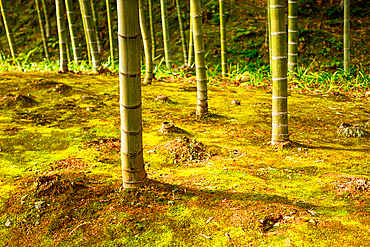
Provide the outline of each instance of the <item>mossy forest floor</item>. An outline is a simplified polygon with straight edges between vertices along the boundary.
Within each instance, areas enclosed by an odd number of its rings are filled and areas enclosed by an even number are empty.
[[[338,135],[337,130],[341,123],[357,124],[369,132],[369,98],[352,98],[339,94],[320,94],[291,91],[289,99],[289,120],[291,139],[296,145],[281,150],[270,147],[271,125],[271,93],[269,89],[246,88],[230,85],[209,86],[210,116],[200,118],[195,116],[196,100],[195,83],[183,80],[156,81],[151,85],[143,86],[144,158],[149,179],[146,187],[136,191],[121,190],[120,145],[119,87],[117,77],[62,74],[1,73],[0,82],[0,246],[370,246],[370,240],[370,143],[368,137],[352,138]],[[162,133],[158,131],[163,121],[172,121],[180,131],[176,133]],[[155,101],[159,94],[168,95],[170,102]],[[240,100],[240,105],[230,104],[234,100]]]

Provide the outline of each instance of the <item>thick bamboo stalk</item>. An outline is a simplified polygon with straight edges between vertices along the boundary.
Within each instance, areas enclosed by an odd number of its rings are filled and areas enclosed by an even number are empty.
[[[110,4],[109,0],[106,0],[107,15],[108,27],[109,34],[110,52],[110,59],[113,63],[114,61],[114,53],[113,36],[113,29],[111,19],[111,13]]]
[[[93,20],[95,32],[97,44],[99,52],[102,52],[103,48],[102,47],[102,43],[100,39],[100,31],[98,19],[98,15],[96,11],[94,0],[90,0],[91,5],[91,9],[93,17]]]
[[[14,59],[15,57],[16,52],[14,39],[12,29],[8,21],[9,20],[6,8],[5,7],[4,0],[0,0],[0,6],[3,19],[3,22],[5,29],[11,54]]]
[[[188,52],[187,48],[186,39],[184,28],[184,25],[182,17],[180,1],[178,0],[176,0],[176,3],[178,18],[180,30],[181,39],[183,51],[184,60],[184,64],[188,65]]]
[[[79,45],[79,40],[77,34],[75,19],[75,14],[73,8],[72,0],[65,0],[65,3],[67,12],[67,16],[69,25],[69,29],[71,40],[72,47],[74,60],[77,64],[82,60],[81,55],[81,51]]]
[[[297,70],[298,54],[298,1],[296,0],[289,0],[288,3],[288,68],[290,72],[294,72]]]
[[[42,1],[44,17],[45,21],[45,25],[46,37],[49,38],[51,34],[50,27],[50,21],[48,12],[47,7],[45,0],[40,0]]]
[[[62,2],[62,0],[55,0],[56,10],[57,23],[58,33],[59,44],[60,58],[60,71],[63,72],[67,72],[68,70],[67,46],[66,39],[67,41],[67,33],[65,21],[65,16],[64,18],[65,13]]]
[[[190,13],[190,22],[189,39],[189,53],[188,51],[189,57],[188,62],[188,66],[192,66],[194,62],[195,58],[194,57],[194,44],[193,27],[193,23],[192,16]]]
[[[43,17],[41,13],[41,6],[39,0],[35,0],[35,3],[38,16],[40,28],[41,33],[43,42],[45,57],[47,59],[49,59],[48,42],[46,35],[46,34],[44,26]]]
[[[91,10],[91,6],[89,0],[80,0],[82,8],[81,9],[82,16],[84,20],[86,26],[86,30],[87,36],[89,42],[89,46],[91,54],[93,66],[94,70],[95,70],[101,66],[100,54],[98,48],[96,38],[95,27],[94,29],[92,14]]]
[[[145,15],[146,17],[143,7],[143,0],[139,0],[139,13],[140,27],[143,41],[144,45],[145,54],[146,66],[146,71],[143,84],[150,84],[152,83],[153,73],[153,63],[151,51],[151,46],[150,33],[147,27],[145,22],[146,20]]]
[[[222,73],[222,77],[227,77],[228,74],[227,69],[227,50],[226,31],[226,26],[225,9],[224,0],[219,0],[219,4],[220,22],[220,28],[221,48],[221,63]]]
[[[90,50],[91,51],[88,37],[87,30],[86,21],[84,17],[83,18],[83,13],[82,9],[83,9],[82,1],[78,0],[80,8],[80,13],[82,17],[82,21],[84,32],[85,36],[84,34],[86,45],[87,51],[87,55],[89,64],[91,64],[91,54]]]
[[[344,0],[344,71],[349,73],[350,71],[350,0]]]
[[[167,12],[167,4],[166,0],[161,0],[161,10],[162,20],[163,38],[164,46],[165,56],[166,66],[168,70],[172,69],[171,53],[170,42],[169,28]]]
[[[118,20],[119,59],[120,102],[121,124],[121,156],[122,164],[123,188],[137,188],[141,187],[146,183],[147,177],[144,167],[143,155],[142,132],[142,117],[141,94],[141,88],[140,41],[139,12],[138,0],[117,0]]]
[[[150,29],[151,36],[152,54],[152,59],[154,62],[156,55],[156,41],[154,25],[153,11],[153,7],[152,0],[148,0],[149,9],[149,13]]]
[[[200,0],[191,0],[191,12],[193,23],[194,48],[195,54],[196,67],[197,87],[197,107],[196,114],[199,116],[204,116],[208,114],[208,107],[207,84],[207,79],[205,61],[205,56],[203,35],[202,22],[201,5]]]
[[[285,12],[285,0],[270,0],[271,30],[272,60],[272,77],[273,81],[272,104],[272,145],[283,143],[289,141],[288,126],[287,97],[288,99],[287,88],[287,58],[286,35]]]

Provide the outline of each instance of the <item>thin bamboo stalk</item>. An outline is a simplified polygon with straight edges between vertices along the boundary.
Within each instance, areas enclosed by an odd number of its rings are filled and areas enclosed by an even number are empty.
[[[288,97],[287,90],[287,58],[286,35],[285,12],[285,0],[270,0],[271,29],[272,61],[272,77],[273,81],[272,104],[272,139],[271,144],[274,145],[283,143],[289,141],[288,126],[288,122],[287,101]]]
[[[45,23],[46,37],[49,38],[51,34],[50,27],[50,21],[48,12],[47,7],[45,0],[41,0],[43,7],[43,9],[42,7],[44,15]]]
[[[290,72],[294,72],[297,70],[298,56],[298,1],[296,0],[289,0],[288,3],[288,68]]]
[[[152,54],[152,59],[154,62],[156,55],[156,41],[154,25],[153,11],[153,7],[152,0],[148,0],[149,10],[150,29],[151,35]]]
[[[107,15],[108,25],[109,36],[110,50],[110,59],[114,64],[114,53],[113,36],[113,32],[111,18],[111,13],[110,4],[109,0],[106,0]]]
[[[141,94],[141,88],[140,41],[139,12],[138,0],[117,0],[118,20],[119,59],[120,102],[121,124],[121,158],[122,164],[123,188],[138,188],[144,186],[147,180],[147,177],[144,166],[142,136],[142,117]]]
[[[207,79],[205,62],[204,45],[203,35],[202,22],[201,5],[200,0],[191,0],[191,12],[193,23],[194,48],[195,54],[196,67],[197,87],[197,107],[196,114],[199,116],[204,116],[208,114],[208,107],[207,84]]]
[[[188,64],[188,53],[186,41],[186,37],[184,29],[184,25],[182,17],[180,1],[178,0],[176,0],[176,4],[178,17],[181,38],[183,51],[184,60],[184,64]]]
[[[7,11],[4,4],[4,0],[0,0],[0,6],[3,19],[3,22],[5,29],[11,54],[14,59],[15,57],[16,51],[14,38],[13,35],[12,29],[8,22],[9,18],[8,17]]]
[[[348,73],[350,72],[350,0],[344,0],[344,71]]]
[[[271,36],[271,23],[270,6],[270,0],[267,0],[267,14],[268,30],[268,34],[269,50],[269,58],[270,72],[272,72],[272,53]]]
[[[146,17],[143,7],[143,0],[139,0],[139,12],[140,28],[141,30],[145,53],[146,67],[146,71],[143,84],[150,84],[152,83],[153,73],[153,63],[151,51],[151,46],[150,33],[147,27],[145,22],[146,20],[145,15]]]
[[[67,46],[66,39],[67,41],[67,33],[65,21],[65,16],[64,18],[65,13],[62,2],[61,0],[55,0],[56,10],[57,23],[58,31],[59,44],[60,58],[60,71],[63,72],[67,72],[68,70]]]
[[[226,26],[225,9],[224,0],[219,0],[219,4],[220,22],[220,27],[221,55],[221,63],[222,73],[222,77],[226,77],[228,76],[227,67],[227,50],[226,31]]]
[[[103,51],[101,39],[100,41],[100,29],[98,19],[98,15],[95,6],[94,0],[90,0],[91,5],[91,9],[93,17],[93,20],[96,38],[98,48],[99,52],[101,52]]]
[[[72,47],[74,60],[77,65],[82,59],[81,56],[81,51],[79,45],[79,40],[77,34],[75,19],[75,14],[73,8],[72,0],[65,0],[65,3],[67,12],[67,16],[69,25],[69,29],[71,40]]]
[[[44,26],[43,17],[41,13],[41,6],[39,0],[35,0],[35,3],[38,16],[40,28],[41,33],[43,42],[45,57],[47,59],[49,59],[48,42],[46,35],[46,34]]]
[[[167,12],[167,4],[166,0],[161,0],[161,11],[162,19],[163,39],[164,45],[165,57],[166,65],[167,69],[171,70],[172,69],[171,52],[170,41],[169,28]]]
[[[94,70],[97,70],[101,65],[100,55],[97,44],[96,37],[95,29],[93,23],[91,8],[91,6],[89,0],[80,0],[82,6],[81,11],[82,12],[82,16],[85,20],[86,29],[87,37],[89,42],[89,46]]]
[[[188,62],[188,66],[192,66],[194,62],[195,58],[194,57],[194,44],[193,27],[193,23],[192,16],[190,13],[190,22],[189,39],[189,53],[188,51],[189,57]]]

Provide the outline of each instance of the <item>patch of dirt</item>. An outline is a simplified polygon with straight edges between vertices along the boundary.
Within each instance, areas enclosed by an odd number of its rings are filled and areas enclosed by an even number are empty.
[[[83,159],[72,157],[68,157],[70,158],[63,159],[50,164],[53,170],[56,169],[63,169],[63,171],[70,170],[82,170],[88,168],[93,167],[93,166],[85,164],[82,160]]]
[[[80,181],[72,181],[64,178],[60,175],[56,174],[50,174],[52,175],[47,175],[38,177],[34,183],[34,192],[36,196],[53,196],[67,192],[69,192],[73,191],[77,189],[86,187],[83,181],[79,180]]]
[[[48,113],[48,114],[44,112],[45,113],[39,113],[36,111],[32,111],[28,112],[19,112],[15,114],[18,114],[14,118],[21,121],[22,122],[27,122],[29,121],[34,123],[37,125],[39,125],[43,126],[51,123],[57,120],[57,117],[55,113],[52,114]]]
[[[173,163],[186,163],[190,162],[203,163],[207,161],[211,156],[211,155],[206,149],[205,145],[201,142],[199,142],[195,139],[190,139],[185,136],[181,137],[182,138],[177,138],[173,141],[171,141],[166,144],[158,146],[156,148],[164,150],[168,152],[175,157],[174,158]]]
[[[338,181],[336,186],[337,192],[340,195],[348,194],[350,196],[355,196],[359,194],[370,194],[370,180],[365,178],[349,177],[342,179]]]
[[[53,81],[43,80],[38,81],[35,86],[37,90],[40,89],[51,89],[48,91],[52,92],[56,92],[60,94],[64,94],[72,90],[72,87],[63,83]]]
[[[15,95],[12,94],[8,94],[0,99],[0,107],[16,107],[14,106],[27,107],[33,106],[37,104],[39,103],[30,96],[27,96],[19,94]]]
[[[352,125],[344,123],[341,123],[340,127],[338,128],[337,133],[338,135],[342,135],[346,137],[364,137],[369,136],[369,132],[368,132],[364,130],[358,125]]]
[[[121,142],[119,138],[103,138],[97,140],[89,141],[84,148],[91,148],[89,147],[100,148],[105,147],[109,149],[111,151],[120,151],[121,146]]]

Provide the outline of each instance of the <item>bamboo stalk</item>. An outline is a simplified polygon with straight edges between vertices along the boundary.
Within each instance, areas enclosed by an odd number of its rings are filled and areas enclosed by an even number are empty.
[[[65,13],[62,2],[61,0],[55,0],[56,10],[57,23],[58,33],[59,44],[60,58],[60,71],[63,72],[67,72],[68,70],[67,46],[66,39],[67,41],[67,33],[64,15],[65,15]]]
[[[288,68],[290,72],[294,72],[297,70],[298,54],[298,1],[296,0],[289,0],[288,3]]]
[[[188,65],[188,52],[187,48],[186,39],[184,28],[184,25],[182,17],[180,1],[178,0],[176,0],[176,3],[178,18],[180,30],[181,39],[183,51],[184,60],[184,64]]]
[[[271,23],[270,6],[270,0],[267,0],[267,14],[268,30],[268,34],[269,50],[269,58],[270,72],[272,72],[272,53],[271,36]]]
[[[139,0],[139,12],[140,28],[141,30],[145,53],[146,67],[146,71],[143,84],[150,84],[152,83],[153,73],[153,63],[151,51],[151,45],[150,34],[145,22],[146,21],[145,17],[145,13],[143,7],[143,0]]]
[[[93,18],[94,27],[96,38],[98,49],[99,52],[102,52],[103,48],[102,49],[102,44],[100,38],[100,31],[98,19],[96,10],[94,0],[90,0],[91,5],[91,9]]]
[[[271,30],[272,60],[272,77],[273,81],[272,104],[272,139],[271,144],[274,145],[283,143],[289,141],[288,126],[287,100],[288,96],[287,91],[287,56],[286,37],[285,14],[285,0],[270,0]]]
[[[113,31],[111,19],[111,13],[110,4],[109,0],[106,0],[107,15],[108,25],[109,36],[110,50],[110,58],[112,62],[113,64],[114,62],[114,52],[113,35]]]
[[[87,37],[89,42],[89,46],[94,70],[95,70],[101,66],[100,54],[97,45],[95,29],[93,24],[91,8],[89,0],[80,0],[82,8],[81,9],[82,15],[85,20],[86,29]]]
[[[190,22],[189,39],[189,53],[188,51],[189,57],[188,62],[188,66],[192,66],[194,62],[195,58],[194,57],[194,44],[193,27],[193,23],[192,16],[190,13]]]
[[[166,0],[161,0],[161,11],[162,19],[163,39],[164,45],[165,57],[166,65],[167,69],[171,70],[172,68],[171,54],[170,41],[169,28],[167,12],[167,5]]]
[[[81,51],[79,45],[79,40],[77,36],[77,33],[75,19],[75,14],[73,8],[72,0],[65,0],[65,3],[67,12],[67,16],[69,25],[69,29],[71,40],[72,47],[74,60],[77,65],[82,59],[81,56]]]
[[[42,1],[44,17],[45,21],[45,25],[46,37],[49,38],[51,34],[50,27],[50,21],[48,12],[47,7],[45,0],[40,0]]]
[[[35,0],[35,3],[38,16],[40,28],[41,33],[43,42],[45,57],[47,59],[49,59],[48,42],[46,35],[46,32],[44,26],[43,18],[41,12],[41,6],[39,0]]]
[[[226,31],[226,26],[225,11],[224,0],[219,0],[219,4],[220,22],[220,28],[221,48],[221,63],[222,73],[222,77],[226,77],[228,76],[227,67],[227,50]]]
[[[348,73],[350,72],[350,0],[344,0],[344,71]]]
[[[80,13],[82,17],[82,21],[85,37],[87,51],[87,55],[89,64],[91,64],[91,57],[90,46],[88,38],[86,23],[86,21],[84,17],[83,16],[83,6],[81,1],[80,0],[78,1],[79,3],[80,9]]]
[[[195,54],[196,67],[197,87],[197,107],[196,114],[199,116],[204,116],[208,114],[208,107],[207,84],[207,79],[205,62],[204,45],[203,35],[202,22],[201,5],[200,0],[191,0],[191,12],[193,23],[194,48]]]
[[[122,164],[123,188],[138,188],[143,186],[147,180],[147,176],[144,167],[142,137],[142,118],[141,95],[141,88],[140,41],[139,12],[138,0],[117,0],[118,20],[119,59],[120,102],[121,124],[121,158]]]
[[[3,0],[0,0],[0,6],[3,19],[3,22],[5,29],[11,54],[14,59],[15,57],[16,51],[14,38],[11,26],[9,25],[8,20],[9,20],[7,11],[5,8],[5,6]]]
[[[153,7],[152,0],[148,0],[149,10],[150,29],[151,35],[152,54],[152,59],[154,62],[156,55],[156,41],[154,25],[153,11]]]

